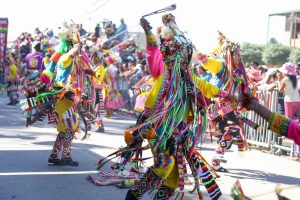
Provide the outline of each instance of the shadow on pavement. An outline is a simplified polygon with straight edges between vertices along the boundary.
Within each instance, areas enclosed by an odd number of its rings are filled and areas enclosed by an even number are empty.
[[[35,140],[37,137],[26,136],[18,134],[13,136],[6,135],[0,134],[0,139],[3,138],[16,138],[24,140]]]
[[[117,150],[116,148],[106,146],[90,144],[82,143],[72,143],[72,149],[79,149],[83,150],[96,149],[94,148],[101,149],[112,149],[112,151]],[[37,142],[33,142],[33,144],[49,146],[53,147],[52,146],[54,143],[54,139],[53,141]]]
[[[262,171],[246,169],[229,169],[228,167],[228,169],[230,173],[226,174],[228,176],[239,179],[252,179],[271,182],[278,183],[280,183],[290,185],[299,185],[300,181],[300,178],[296,178],[291,176],[278,175],[278,174],[271,173],[267,173]]]

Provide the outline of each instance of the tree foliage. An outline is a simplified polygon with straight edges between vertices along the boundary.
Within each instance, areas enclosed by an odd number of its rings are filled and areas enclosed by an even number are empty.
[[[293,48],[291,51],[290,55],[289,56],[289,62],[294,63],[299,63],[300,61],[300,48]]]
[[[244,43],[241,47],[241,53],[242,59],[246,67],[247,67],[251,64],[249,63],[256,61],[260,63],[264,63],[262,61],[262,55],[264,47],[263,45],[259,45],[247,43]]]
[[[277,38],[271,38],[269,42],[271,43],[269,44],[279,44],[277,40],[275,39]]]
[[[274,44],[270,44],[265,47],[265,48],[262,55],[262,59],[264,63],[270,66],[281,65],[288,61],[289,56],[291,51],[291,48],[286,46]]]

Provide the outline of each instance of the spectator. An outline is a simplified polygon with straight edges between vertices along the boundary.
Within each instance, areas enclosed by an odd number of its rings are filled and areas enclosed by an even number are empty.
[[[272,91],[277,85],[278,78],[277,75],[277,69],[269,69],[269,70],[266,74],[263,80],[262,80],[255,84],[258,88],[258,90],[263,91],[267,90],[268,91]]]
[[[198,65],[197,68],[198,70],[197,71],[198,73],[200,78],[208,82],[210,81],[212,77],[211,73],[207,72],[207,70],[206,70],[200,65]]]
[[[259,71],[260,69],[262,79],[264,79],[265,76],[268,71],[269,68],[268,67],[264,65],[260,65],[258,68]]]
[[[298,62],[296,70],[299,77],[300,73],[300,62]]]
[[[124,66],[122,66],[119,68],[118,79],[118,89],[120,92],[125,102],[127,109],[131,109],[131,100],[129,94],[129,82],[127,78],[126,73],[128,70],[127,64],[124,64]]]
[[[116,33],[118,36],[117,35],[118,41],[119,39],[122,43],[124,41],[127,33],[127,26],[124,22],[124,20],[122,17],[120,21],[121,22],[120,26],[117,28]]]
[[[252,62],[250,65],[250,69],[253,69],[258,70],[259,63],[256,61]]]
[[[290,119],[294,119],[298,113],[298,117],[299,116],[300,110],[300,95],[297,86],[297,77],[296,66],[290,63],[285,63],[282,67],[278,69],[284,76],[280,83],[279,90],[280,92],[284,92],[284,101],[285,115]],[[300,150],[299,146],[294,143],[292,143],[291,157],[300,157]]]
[[[80,36],[83,36],[87,34],[87,32],[84,28],[83,30],[83,25],[81,24],[79,24],[79,32]]]
[[[95,33],[94,34],[96,38],[99,38],[101,35],[101,28],[99,24],[97,24],[95,28]]]

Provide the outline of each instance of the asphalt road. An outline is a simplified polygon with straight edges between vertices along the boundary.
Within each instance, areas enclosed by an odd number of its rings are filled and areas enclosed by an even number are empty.
[[[45,123],[40,123],[28,128],[25,127],[25,120],[19,107],[17,106],[7,106],[8,98],[4,95],[0,96],[0,200],[75,200],[120,200],[125,199],[126,189],[118,189],[113,186],[98,187],[90,183],[86,180],[87,175],[97,173],[96,168],[96,164],[100,158],[113,152],[119,147],[124,145],[123,138],[123,130],[130,124],[134,123],[134,119],[127,116],[120,116],[116,115],[110,119],[104,119],[106,133],[92,133],[91,137],[84,141],[75,140],[73,146],[73,159],[80,163],[79,167],[57,166],[48,166],[47,160],[56,136],[56,130]],[[276,199],[274,191],[276,185],[280,182],[282,187],[293,187],[300,184],[300,162],[295,161],[254,150],[249,151],[245,153],[238,153],[235,145],[232,150],[225,155],[228,161],[224,166],[231,171],[228,174],[220,173],[221,177],[217,181],[222,191],[223,195],[222,199],[232,199],[230,196],[232,186],[237,179],[239,179],[246,195],[255,199]],[[210,161],[217,144],[208,142],[203,145],[201,152],[208,161]],[[281,192],[291,199],[300,199],[300,186]],[[195,195],[187,194],[185,199],[197,199]],[[201,187],[206,199],[208,198],[204,187]]]

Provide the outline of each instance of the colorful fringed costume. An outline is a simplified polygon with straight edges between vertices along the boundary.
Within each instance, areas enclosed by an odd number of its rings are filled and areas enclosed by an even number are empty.
[[[9,78],[7,88],[7,93],[9,97],[10,101],[8,104],[9,105],[14,105],[18,103],[19,103],[18,85],[19,83],[18,68],[15,63],[14,60],[15,59],[10,58],[10,62]]]
[[[35,42],[31,45],[33,46],[32,53],[29,53],[25,58],[27,73],[24,78],[23,83],[23,90],[25,95],[27,99],[35,97],[40,93],[45,92],[46,90],[46,86],[41,80],[40,76],[45,67],[44,68],[43,60],[42,47],[40,42]],[[27,126],[33,123],[31,116],[40,117],[42,116],[38,111],[37,109],[33,109],[27,114],[26,126]],[[36,113],[31,112],[34,110],[35,112]]]
[[[96,119],[95,120],[95,124],[97,127],[97,131],[102,132],[104,132],[103,117],[105,115],[105,111],[104,100],[105,92],[108,88],[106,83],[107,78],[104,66],[103,65],[103,61],[97,53],[98,52],[94,52],[91,57],[91,59],[93,63],[96,67],[95,77],[92,78],[93,88],[94,86],[95,92],[95,110],[95,115]]]
[[[153,85],[154,84],[153,79],[150,75],[146,75],[148,76],[144,76],[140,81],[138,81],[134,87],[134,92],[133,90],[134,95],[137,95],[136,101],[134,109],[137,112],[143,112],[144,110],[146,101]]]
[[[74,161],[71,156],[71,146],[75,132],[79,132],[79,129],[85,129],[85,134],[82,139],[87,138],[88,122],[94,120],[93,116],[90,115],[88,96],[89,94],[87,88],[89,88],[90,80],[86,72],[91,70],[92,67],[89,60],[81,50],[80,44],[74,44],[80,42],[79,37],[74,37],[77,30],[65,23],[60,34],[64,38],[61,38],[60,43],[56,51],[52,56],[50,62],[40,76],[38,71],[30,75],[28,79],[32,82],[42,83],[34,85],[31,82],[32,87],[39,87],[39,91],[33,88],[32,90],[26,89],[31,94],[25,103],[24,108],[25,112],[28,112],[33,109],[38,110],[38,114],[48,114],[49,122],[57,125],[58,134],[51,153],[48,160],[48,164],[78,166],[78,162]],[[85,128],[79,127],[79,120],[83,121]],[[58,158],[60,153],[62,154],[62,158]],[[94,75],[92,71],[90,75]]]
[[[221,46],[215,50],[210,57],[203,55],[198,56],[202,64],[203,68],[217,76],[221,83],[220,89],[224,90],[228,94],[234,97],[238,97],[242,92],[249,92],[249,81],[245,71],[244,66],[240,57],[240,52],[239,45],[227,40],[221,32],[219,32],[220,36],[219,41]],[[218,124],[218,127],[221,134],[218,141],[219,147],[216,151],[216,155],[213,160],[213,167],[217,170],[226,172],[227,170],[221,167],[219,161],[225,161],[223,157],[225,150],[230,148],[235,138],[236,140],[240,151],[246,151],[246,143],[243,131],[242,122],[249,121],[244,117],[242,117],[242,113],[238,109],[235,101],[230,100],[224,96],[223,97],[215,99],[215,103],[209,108],[209,118]]]
[[[173,195],[176,188],[179,188],[181,197],[183,197],[184,181],[187,174],[187,161],[195,179],[195,184],[200,200],[202,197],[199,187],[199,178],[203,182],[211,198],[216,199],[222,195],[209,169],[209,165],[194,148],[204,129],[198,123],[205,123],[205,116],[200,114],[206,106],[208,101],[204,96],[211,98],[223,93],[215,86],[199,78],[190,71],[190,61],[193,49],[192,44],[177,27],[174,16],[170,14],[163,16],[164,30],[161,35],[161,47],[157,45],[155,36],[150,32],[151,28],[148,22],[142,17],[141,24],[146,31],[147,47],[147,59],[150,73],[154,81],[154,85],[149,93],[144,112],[140,116],[136,124],[125,132],[125,140],[128,144],[127,148],[120,150],[114,154],[121,154],[121,161],[112,166],[113,169],[121,169],[131,160],[134,155],[140,155],[140,152],[146,147],[141,147],[144,139],[147,139],[151,148],[154,159],[154,163],[127,194],[126,199],[139,199],[147,192],[156,188],[157,192],[154,199],[168,199]],[[102,159],[98,164],[100,169],[106,161]]]

